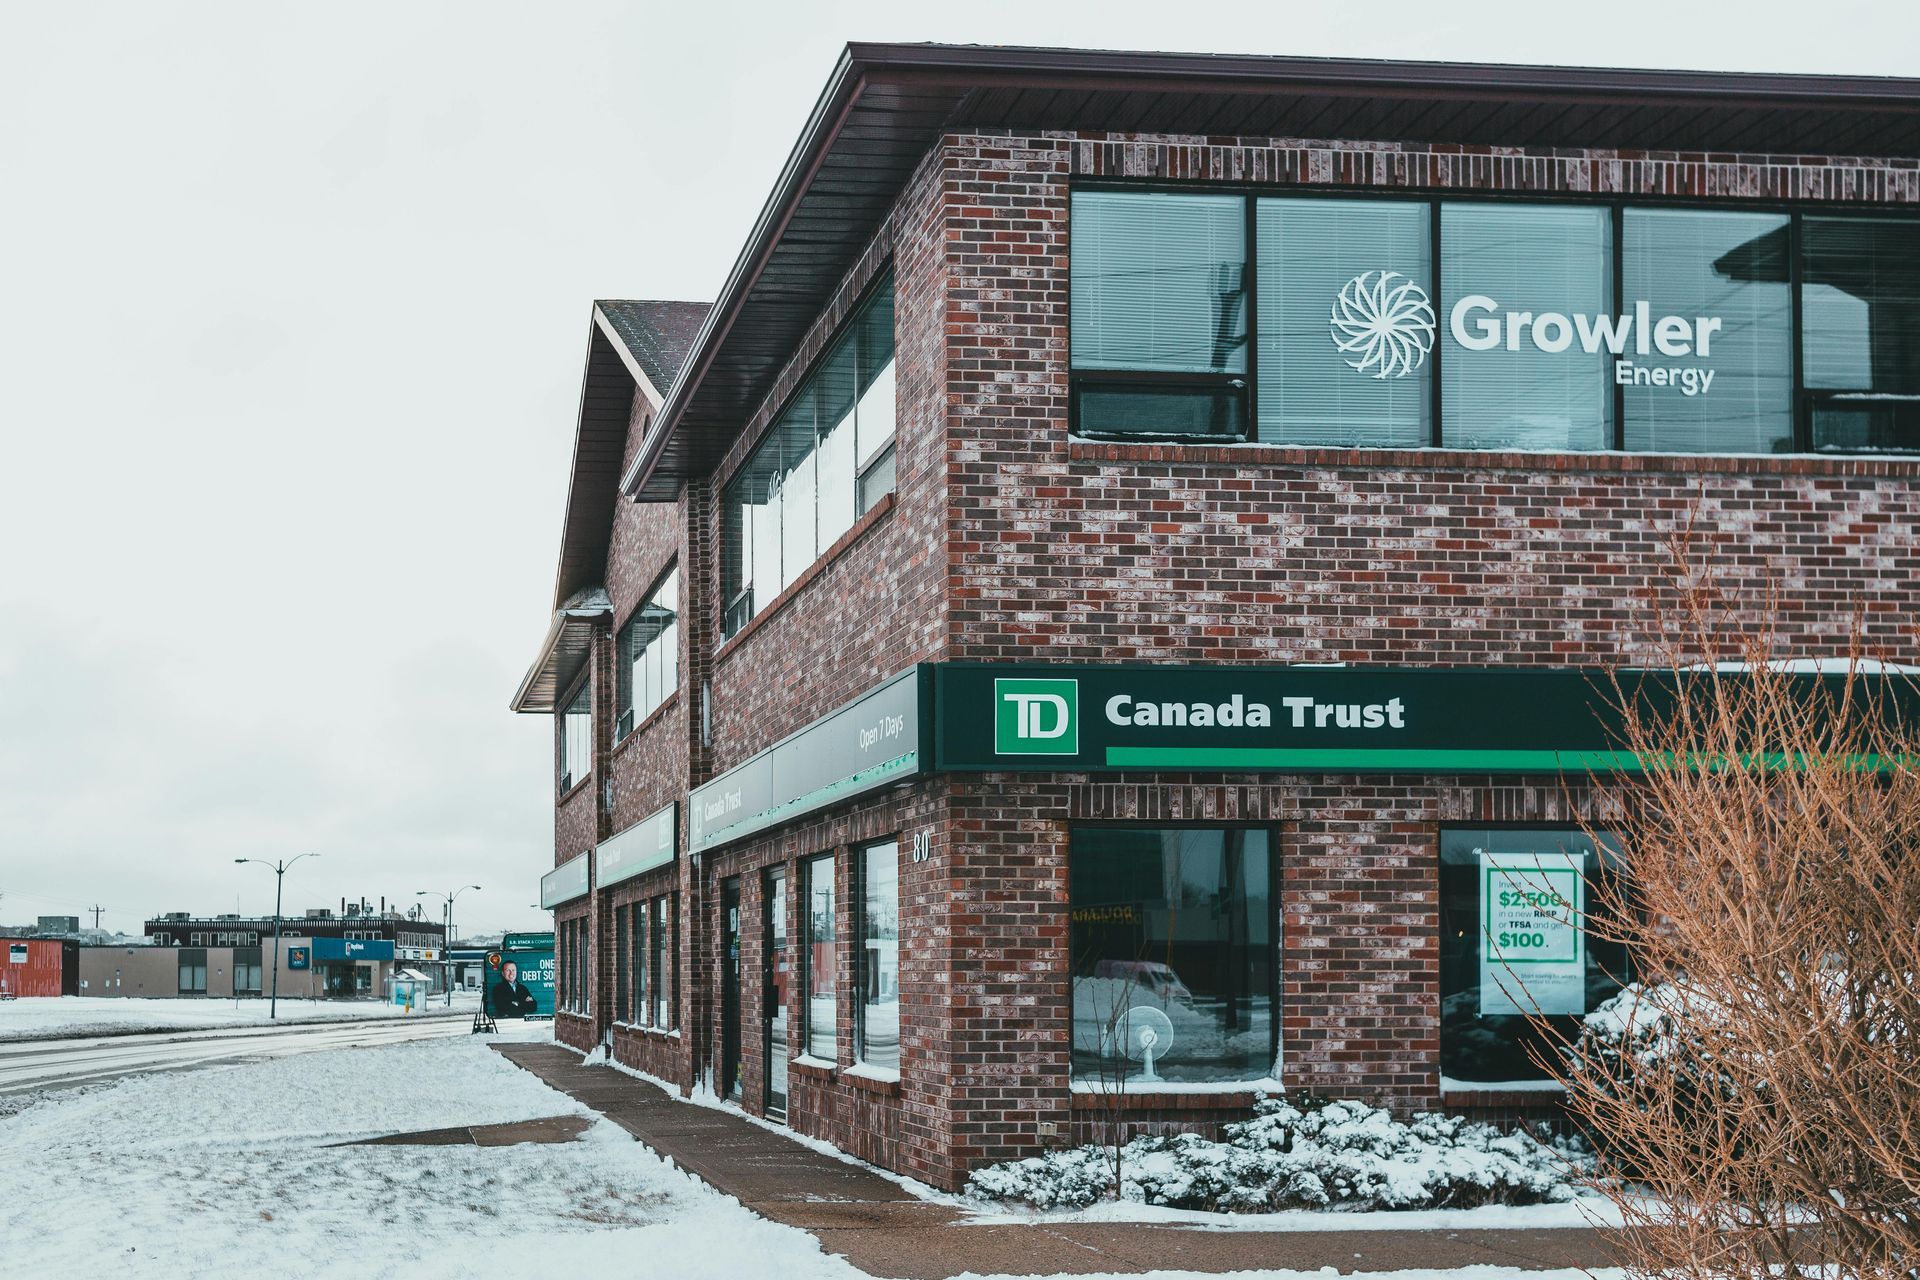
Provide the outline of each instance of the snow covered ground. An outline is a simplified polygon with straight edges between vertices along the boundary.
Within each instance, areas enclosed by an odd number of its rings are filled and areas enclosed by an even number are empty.
[[[585,1110],[473,1039],[309,1054],[183,1074],[144,1076],[85,1093],[50,1095],[0,1124],[0,1165],[33,1170],[0,1204],[0,1248],[9,1274],[245,1278],[266,1274],[360,1277],[398,1266],[419,1277],[618,1271],[645,1259],[649,1272],[690,1280],[778,1275],[803,1280],[847,1280],[860,1275],[803,1232],[769,1223],[664,1162],[608,1121],[597,1122],[578,1143],[501,1147],[332,1146],[386,1132],[521,1120]]]
[[[123,1032],[269,1025],[268,1000],[249,998],[244,1000],[196,998],[158,999],[67,996],[0,1001],[0,1041]],[[368,1000],[322,1001],[283,999],[278,1002],[277,1021],[285,1023],[411,1016],[389,1002]],[[452,1009],[470,1016],[478,1006],[478,993],[454,992]],[[420,1013],[444,1013],[447,1009],[441,996]]]
[[[684,1280],[779,1276],[784,1280],[856,1280],[864,1274],[823,1251],[809,1233],[764,1220],[658,1157],[609,1121],[597,1121],[577,1143],[500,1147],[336,1146],[384,1133],[591,1113],[468,1036],[391,1046],[320,1052],[176,1074],[148,1075],[81,1092],[46,1094],[0,1123],[0,1166],[32,1170],[0,1204],[0,1249],[9,1275],[91,1274],[245,1280],[264,1274],[357,1278],[393,1267],[422,1278],[502,1274],[614,1274],[635,1268]],[[1574,1280],[1578,1273],[1484,1268],[1388,1273],[1392,1280]],[[1324,1280],[1325,1272],[1237,1272],[1244,1280]],[[1168,1271],[1149,1280],[1189,1280],[1197,1273]]]

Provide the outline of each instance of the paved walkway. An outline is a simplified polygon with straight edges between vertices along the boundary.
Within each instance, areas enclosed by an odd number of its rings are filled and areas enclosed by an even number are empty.
[[[1136,1273],[1165,1268],[1217,1272],[1260,1269],[1371,1271],[1492,1264],[1534,1268],[1611,1266],[1604,1233],[1582,1229],[1484,1230],[1227,1231],[1140,1224],[970,1224],[964,1211],[918,1199],[894,1183],[863,1167],[824,1155],[735,1114],[687,1103],[652,1084],[603,1067],[583,1067],[579,1054],[554,1044],[495,1044],[504,1056],[626,1129],[646,1145],[769,1219],[805,1229],[867,1274],[899,1280],[942,1280],[966,1272],[1018,1275]]]

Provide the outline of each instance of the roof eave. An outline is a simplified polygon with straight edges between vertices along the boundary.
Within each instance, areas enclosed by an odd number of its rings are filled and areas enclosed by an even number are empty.
[[[653,431],[619,481],[618,492],[629,499],[666,500],[680,481],[655,485],[655,470],[688,405],[708,375],[751,287],[764,269],[793,211],[860,95],[871,85],[980,88],[1031,83],[1039,75],[1065,86],[1174,90],[1183,87],[1283,94],[1313,91],[1355,96],[1410,90],[1465,99],[1541,99],[1568,104],[1682,102],[1726,106],[1795,104],[1911,112],[1920,92],[1920,80],[1885,78],[1365,60],[970,46],[849,43],[807,121],[692,347],[690,357],[655,414]]]

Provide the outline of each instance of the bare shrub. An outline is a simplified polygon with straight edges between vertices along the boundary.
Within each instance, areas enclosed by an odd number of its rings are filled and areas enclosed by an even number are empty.
[[[1826,1276],[1912,1276],[1920,1265],[1920,893],[1920,743],[1898,711],[1915,705],[1900,676],[1870,677],[1858,634],[1843,638],[1845,671],[1817,682],[1784,664],[1768,619],[1779,616],[1772,600],[1743,616],[1694,570],[1684,540],[1674,547],[1683,604],[1665,623],[1661,675],[1673,697],[1649,699],[1640,673],[1615,673],[1623,750],[1639,760],[1639,774],[1597,780],[1622,841],[1625,874],[1588,903],[1590,932],[1629,944],[1639,979],[1549,1065],[1567,1086],[1569,1108],[1598,1144],[1598,1185],[1622,1209],[1627,1267],[1636,1276],[1755,1277],[1777,1268],[1827,1266]]]

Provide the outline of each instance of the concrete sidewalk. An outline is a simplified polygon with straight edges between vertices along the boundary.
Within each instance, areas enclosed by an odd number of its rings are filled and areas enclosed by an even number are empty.
[[[769,1219],[804,1229],[869,1275],[900,1280],[944,1280],[967,1271],[984,1275],[1127,1274],[1166,1269],[1218,1272],[1265,1269],[1375,1271],[1494,1264],[1531,1268],[1598,1267],[1615,1264],[1603,1233],[1584,1229],[1480,1230],[1225,1231],[1142,1224],[970,1224],[964,1211],[923,1201],[865,1167],[835,1159],[726,1111],[691,1105],[651,1084],[603,1067],[583,1067],[578,1053],[552,1044],[495,1044],[497,1052],[626,1129],[649,1147]]]

